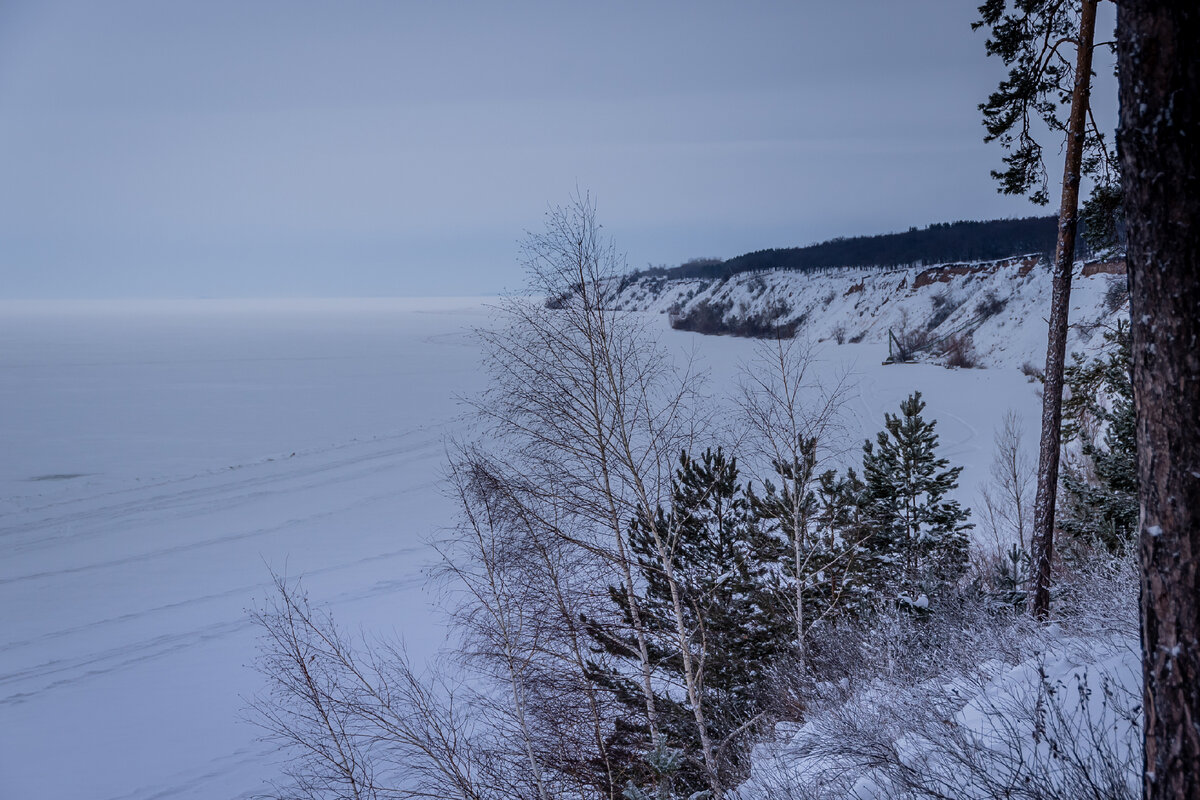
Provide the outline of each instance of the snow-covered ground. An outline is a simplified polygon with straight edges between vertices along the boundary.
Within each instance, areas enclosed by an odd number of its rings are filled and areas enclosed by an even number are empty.
[[[244,611],[265,594],[270,568],[303,578],[315,602],[328,603],[346,627],[401,635],[417,656],[435,649],[442,635],[421,570],[433,555],[423,542],[452,520],[453,506],[438,490],[446,435],[464,430],[455,395],[480,390],[479,354],[468,329],[488,322],[489,312],[478,298],[441,300],[11,304],[0,306],[0,625],[0,798],[128,800],[249,797],[277,772],[255,729],[239,719],[245,698],[257,690],[254,632]],[[1032,448],[1039,406],[1034,386],[1017,369],[951,370],[928,364],[881,367],[886,344],[823,344],[817,354],[830,374],[848,370],[856,383],[850,400],[850,438],[860,445],[911,390],[921,389],[939,426],[945,456],[965,466],[960,497],[971,505],[991,458],[993,428],[1009,408],[1020,412]],[[754,342],[667,331],[666,315],[650,314],[672,347],[695,351],[711,370],[713,394],[727,392]]]
[[[750,778],[737,789],[738,800],[814,800],[819,797],[870,800],[915,796],[989,800],[996,797],[1141,797],[1141,654],[1136,628],[1136,599],[1125,597],[1130,613],[1107,630],[1089,630],[1085,636],[1067,634],[1057,625],[1026,633],[1023,642],[1008,641],[1002,658],[996,641],[976,641],[976,659],[949,652],[947,661],[958,662],[921,684],[880,678],[863,686],[830,687],[831,701],[815,709],[804,725],[780,724],[776,738],[756,745]],[[905,781],[915,781],[925,792],[905,793]]]
[[[426,596],[422,568],[431,555],[422,542],[449,521],[452,507],[437,491],[444,437],[461,413],[452,395],[478,390],[477,357],[466,330],[488,318],[479,300],[437,301],[11,305],[0,314],[0,626],[0,798],[225,798],[247,796],[275,771],[253,728],[239,721],[244,696],[256,691],[255,639],[244,610],[263,595],[269,567],[299,577],[346,622],[402,634],[417,654],[434,649],[441,635]]]

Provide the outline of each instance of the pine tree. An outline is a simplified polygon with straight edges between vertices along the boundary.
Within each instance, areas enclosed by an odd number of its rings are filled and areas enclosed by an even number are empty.
[[[781,480],[779,489],[770,481],[765,482],[763,495],[750,492],[751,505],[759,528],[779,539],[778,558],[782,571],[781,602],[792,616],[795,639],[803,654],[804,640],[819,621],[832,619],[857,608],[856,587],[852,574],[855,564],[854,556],[860,535],[855,534],[859,516],[856,512],[857,491],[862,487],[853,470],[840,480],[832,469],[815,478],[815,440],[810,440],[802,450],[802,457],[793,463],[776,463],[775,469]]]
[[[929,597],[953,584],[965,571],[968,549],[969,511],[945,496],[956,487],[961,467],[950,468],[948,460],[936,457],[938,438],[934,430],[936,421],[925,421],[920,414],[925,406],[918,391],[901,403],[901,415],[885,414],[885,430],[879,433],[875,443],[865,441],[863,452],[863,515],[869,532],[864,543],[865,572],[871,591],[878,600],[892,601],[918,609],[927,607]]]
[[[870,528],[864,513],[866,508],[864,497],[866,487],[853,468],[840,477],[835,470],[828,470],[820,476],[816,494],[818,509],[816,517],[819,537],[826,551],[835,554],[828,565],[829,595],[833,607],[835,620],[842,616],[860,616],[869,609],[874,599],[864,571],[867,563],[866,546],[870,538]]]
[[[719,450],[707,450],[698,461],[683,452],[673,485],[671,508],[657,510],[656,529],[671,532],[670,548],[674,578],[683,601],[693,663],[698,664],[710,740],[719,744],[766,708],[762,690],[773,662],[788,650],[790,629],[787,608],[781,604],[777,567],[781,543],[755,526],[746,493],[738,480],[737,462]],[[681,749],[685,759],[673,778],[685,796],[707,786],[702,763],[697,755],[699,735],[688,701],[666,687],[679,687],[683,680],[683,661],[677,636],[672,595],[646,520],[634,518],[629,526],[628,541],[642,585],[634,592],[647,632],[659,689],[656,699],[665,746]],[[629,712],[619,727],[627,753],[642,755],[653,750],[647,731],[642,730],[641,699],[628,673],[634,648],[628,633],[629,594],[624,587],[609,587],[609,596],[625,622],[624,626],[586,619],[587,629],[609,663],[593,662],[592,679],[611,693]],[[742,747],[726,746],[722,769],[740,774],[747,766]],[[642,782],[655,777],[645,773]]]
[[[809,487],[813,484],[816,464],[816,439],[809,438],[800,443],[799,456],[791,461],[775,461],[774,470],[780,481],[778,488],[771,480],[764,481],[763,495],[748,489],[750,507],[762,534],[774,540],[774,549],[769,541],[764,544],[764,554],[773,549],[773,559],[781,566],[780,587],[782,602],[790,611],[794,627],[794,643],[802,650],[808,617],[815,609],[809,604],[816,599],[812,579],[823,559],[813,535],[812,524],[817,508],[816,493]]]
[[[1043,410],[1033,536],[1034,584],[1033,613],[1041,619],[1048,615],[1050,572],[1058,482],[1064,369],[1072,270],[1074,265],[1081,179],[1086,175],[1095,179],[1101,190],[1094,196],[1089,214],[1094,225],[1102,215],[1114,216],[1121,200],[1114,156],[1096,125],[1090,100],[1097,0],[1016,0],[987,0],[979,6],[980,18],[972,27],[989,29],[986,52],[1000,57],[1010,72],[980,108],[987,131],[986,141],[998,141],[1008,153],[1004,158],[1007,169],[993,172],[1003,194],[1028,194],[1034,203],[1048,204],[1049,178],[1042,147],[1034,135],[1038,120],[1062,138],[1064,154],[1063,176],[1049,318]],[[1062,119],[1061,106],[1070,105],[1067,119]],[[1066,47],[1073,47],[1075,59],[1070,61]]]
[[[1134,386],[1138,445],[1143,666],[1145,723],[1143,796],[1148,800],[1182,800],[1200,797],[1200,737],[1196,729],[1200,715],[1200,515],[1200,360],[1196,357],[1200,335],[1200,197],[1200,92],[1200,6],[1176,0],[1123,0],[1118,6],[1122,171],[1125,176]]]
[[[1127,547],[1136,537],[1138,518],[1138,490],[1136,428],[1131,377],[1132,354],[1129,327],[1123,322],[1104,336],[1110,347],[1108,356],[1088,362],[1076,354],[1074,364],[1066,368],[1064,376],[1071,395],[1064,403],[1064,443],[1080,438],[1082,462],[1069,463],[1064,473],[1065,506],[1060,524],[1064,533],[1084,540],[1100,543],[1112,553]],[[1103,427],[1103,436],[1098,439],[1094,430]]]

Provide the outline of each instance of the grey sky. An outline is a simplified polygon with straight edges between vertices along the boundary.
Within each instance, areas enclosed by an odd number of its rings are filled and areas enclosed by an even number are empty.
[[[550,203],[565,201],[577,186],[592,192],[604,224],[635,267],[898,229],[938,221],[1041,213],[1026,201],[997,195],[987,170],[1000,164],[998,148],[984,144],[976,106],[994,85],[1002,68],[983,54],[983,34],[970,32],[977,2],[899,0],[827,2],[349,2],[4,0],[0,10],[0,297],[475,294],[520,286],[516,243]]]

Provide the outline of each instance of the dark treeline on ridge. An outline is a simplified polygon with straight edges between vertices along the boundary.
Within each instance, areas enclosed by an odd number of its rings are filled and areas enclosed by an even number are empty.
[[[1057,237],[1057,216],[983,221],[962,221],[933,224],[921,229],[912,228],[906,232],[832,239],[828,241],[802,247],[765,249],[725,260],[714,258],[694,259],[675,267],[654,267],[641,271],[638,275],[674,278],[721,278],[744,272],[780,269],[802,271],[842,267],[894,267],[963,261],[992,260],[1033,253],[1053,253]]]

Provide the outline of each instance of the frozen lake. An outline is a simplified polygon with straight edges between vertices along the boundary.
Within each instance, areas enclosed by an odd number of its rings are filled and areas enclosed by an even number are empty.
[[[432,555],[425,542],[453,519],[453,505],[438,492],[446,435],[463,429],[463,410],[453,398],[480,390],[479,353],[468,331],[490,319],[483,300],[450,298],[417,300],[0,304],[0,756],[0,798],[53,800],[248,797],[274,775],[273,756],[239,715],[260,682],[251,668],[256,642],[245,611],[264,595],[270,568],[296,577],[348,627],[400,634],[416,655],[432,651],[442,639],[423,575]],[[992,430],[1009,407],[1023,414],[1031,451],[1040,403],[1018,370],[949,371],[935,366],[880,367],[881,347],[849,344],[823,351],[830,370],[853,369],[858,384],[849,404],[852,437],[873,435],[908,392],[920,387],[939,426],[944,454],[965,467],[960,495],[969,505],[991,459]],[[719,395],[753,347],[748,341],[670,332],[666,341],[699,350]]]

